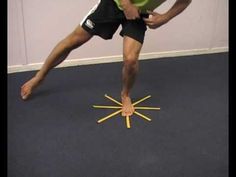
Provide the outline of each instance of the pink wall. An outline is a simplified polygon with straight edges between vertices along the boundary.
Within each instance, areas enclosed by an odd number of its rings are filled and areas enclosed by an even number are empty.
[[[19,65],[25,65],[35,63],[42,63],[54,46],[77,26],[90,9],[98,0],[81,1],[69,0],[8,0],[8,66]],[[181,14],[164,26],[156,30],[148,30],[143,48],[142,53],[171,51],[176,50],[201,49],[205,48],[224,47],[228,46],[228,0],[193,0],[189,7]],[[98,37],[94,37],[91,42],[86,44],[79,49],[75,50],[69,55],[68,59],[74,59],[118,55],[122,54],[122,39],[119,35],[120,27],[113,39],[108,41],[103,40]],[[172,6],[175,0],[168,0],[155,11],[162,13]]]
[[[26,55],[24,33],[22,7],[22,5],[20,1],[10,1],[12,0],[8,1],[8,66],[21,64],[23,65],[28,63],[27,60]]]

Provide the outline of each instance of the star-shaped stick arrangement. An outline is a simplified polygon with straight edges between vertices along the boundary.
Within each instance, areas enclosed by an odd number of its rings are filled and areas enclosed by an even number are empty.
[[[122,112],[122,103],[121,103],[113,98],[105,94],[105,97],[118,105],[119,106],[115,106],[99,105],[93,105],[94,108],[105,109],[115,109],[118,110],[98,120],[97,123],[101,123],[105,121]],[[138,112],[137,110],[160,110],[160,108],[158,107],[141,107],[135,106],[138,104],[150,98],[152,96],[150,95],[147,96],[137,101],[132,104],[133,105],[135,110],[134,113],[135,114],[139,116],[143,119],[147,121],[151,121],[151,119],[144,115]],[[131,128],[130,120],[130,116],[123,117],[126,119],[126,124],[127,128]]]

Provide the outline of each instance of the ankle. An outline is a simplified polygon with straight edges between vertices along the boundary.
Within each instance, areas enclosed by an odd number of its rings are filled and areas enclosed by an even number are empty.
[[[41,81],[46,77],[42,75],[43,74],[37,73],[34,77],[36,80]]]
[[[130,96],[128,92],[122,91],[121,93],[121,97],[124,98],[129,98]]]

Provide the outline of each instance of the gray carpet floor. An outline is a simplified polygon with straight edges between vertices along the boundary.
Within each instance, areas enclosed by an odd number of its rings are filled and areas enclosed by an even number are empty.
[[[104,104],[115,105],[103,95],[107,94],[119,100],[121,85],[121,75],[122,63],[114,63],[53,69],[44,82],[34,93],[30,100],[24,102],[20,98],[20,86],[33,76],[36,72],[27,72],[8,74],[8,177],[228,177],[228,171],[228,57],[228,53],[215,54],[159,59],[140,61],[140,69],[137,80],[131,95],[134,101],[150,94],[151,98],[140,104],[140,106],[154,106],[161,107],[161,111],[139,111],[152,119],[152,122],[148,122],[135,115],[131,117],[131,129],[126,128],[124,119],[119,115],[101,124],[95,123],[98,119],[109,114],[114,110],[92,109],[93,104]]]

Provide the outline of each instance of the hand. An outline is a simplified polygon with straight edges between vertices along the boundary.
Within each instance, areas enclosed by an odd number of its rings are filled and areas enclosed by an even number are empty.
[[[139,13],[139,9],[135,6],[132,4],[128,4],[124,6],[123,5],[123,10],[127,20],[132,20],[139,19],[140,17]]]
[[[143,19],[148,27],[152,29],[155,29],[161,26],[169,21],[168,17],[166,15],[157,13],[156,12],[148,11],[147,11],[149,15],[149,18],[143,18]]]

